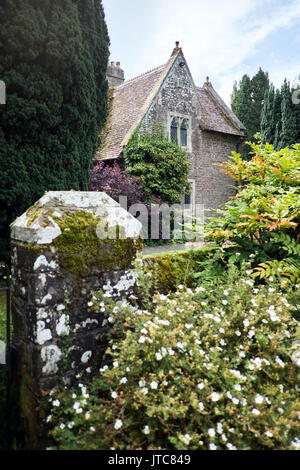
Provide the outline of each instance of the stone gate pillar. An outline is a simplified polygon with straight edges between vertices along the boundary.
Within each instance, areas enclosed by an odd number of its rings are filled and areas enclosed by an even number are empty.
[[[20,413],[25,429],[27,447],[33,449],[40,447],[46,432],[42,400],[56,384],[62,373],[62,360],[67,349],[68,356],[63,369],[63,379],[66,384],[71,384],[75,376],[89,377],[93,370],[98,370],[106,347],[106,329],[103,314],[89,312],[88,308],[92,291],[102,288],[105,284],[114,287],[128,273],[136,254],[142,247],[142,225],[105,193],[68,191],[63,193],[54,191],[47,193],[11,225],[13,347],[17,354],[14,374],[17,387]]]

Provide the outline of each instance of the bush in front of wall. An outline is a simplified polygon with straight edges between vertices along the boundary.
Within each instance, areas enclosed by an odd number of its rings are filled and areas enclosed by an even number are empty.
[[[212,290],[210,284],[190,289],[179,285],[177,291],[169,295],[157,294],[153,297],[152,307],[143,309],[127,302],[113,302],[111,298],[99,293],[94,295],[92,308],[106,313],[107,320],[113,327],[113,335],[106,353],[110,364],[102,367],[98,378],[86,385],[80,383],[71,391],[64,391],[51,397],[53,413],[46,419],[54,426],[52,434],[59,449],[86,449],[225,450],[277,450],[296,449],[299,445],[300,419],[299,378],[299,324],[293,317],[294,307],[278,285],[255,286],[250,274],[232,267],[223,283]]]

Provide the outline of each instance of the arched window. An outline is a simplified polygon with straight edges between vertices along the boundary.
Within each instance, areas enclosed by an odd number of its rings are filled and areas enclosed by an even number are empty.
[[[186,147],[187,145],[187,127],[186,122],[187,121],[183,120],[180,127],[180,145]]]
[[[171,123],[170,130],[170,136],[172,141],[176,143],[178,142],[177,139],[177,122],[175,118],[173,118]]]

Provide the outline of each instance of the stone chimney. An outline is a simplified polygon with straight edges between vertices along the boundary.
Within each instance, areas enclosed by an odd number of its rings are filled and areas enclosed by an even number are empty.
[[[110,90],[111,88],[115,88],[117,87],[123,83],[125,79],[124,76],[124,72],[121,68],[120,66],[120,62],[116,62],[112,61],[108,64],[106,78],[107,78]]]

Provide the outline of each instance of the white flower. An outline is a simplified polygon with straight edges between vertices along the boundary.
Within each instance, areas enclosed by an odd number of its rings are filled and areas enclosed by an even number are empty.
[[[227,443],[226,446],[227,446],[229,450],[237,450],[235,446],[230,443]]]
[[[117,398],[117,392],[113,391],[111,394],[111,395],[113,399]]]
[[[161,360],[162,358],[162,356],[160,352],[156,352],[155,355],[157,360]]]
[[[117,419],[114,425],[114,427],[117,431],[118,430],[122,427],[123,423],[121,419]]]
[[[181,437],[181,440],[187,445],[189,444],[192,438],[191,437],[189,434],[185,434],[185,435]]]
[[[150,433],[150,429],[148,425],[146,425],[143,430],[143,433],[146,435]]]
[[[220,394],[216,392],[213,392],[211,395],[211,399],[213,402],[217,402],[220,398]]]
[[[270,319],[272,322],[279,321],[280,319],[276,314],[276,313],[272,311],[270,312],[269,313]]]
[[[197,388],[201,390],[202,389],[204,388],[204,383],[202,382],[198,384],[197,387]]]
[[[273,437],[273,433],[269,431],[266,431],[265,434],[269,437]]]
[[[217,430],[218,434],[222,434],[223,430],[223,428],[222,423],[218,422],[217,425]]]
[[[90,431],[95,432],[95,427],[94,426],[90,426],[89,430],[90,428]]]
[[[241,332],[238,330],[236,330],[235,333],[237,336],[241,336]]]
[[[77,401],[77,402],[74,403],[73,407],[74,409],[78,414],[82,412],[83,411],[81,407],[81,403]]]
[[[143,387],[141,390],[141,391],[145,396],[148,392],[148,388],[147,387]]]
[[[264,397],[259,394],[257,394],[255,398],[255,402],[256,404],[260,404],[263,403],[264,399]]]
[[[57,398],[57,400],[54,400],[52,404],[54,405],[52,406],[59,407],[60,406],[60,402]]]
[[[114,367],[118,367],[119,363],[118,365],[118,361],[114,361],[113,364]]]
[[[207,434],[211,437],[214,437],[215,435],[215,430],[213,428],[209,428],[207,432],[209,433]]]
[[[229,304],[228,303],[228,302],[225,298],[223,301],[222,299],[222,304],[225,305]]]
[[[212,450],[217,450],[217,446],[213,443],[210,443],[209,445],[209,449]]]
[[[60,424],[60,429],[64,429],[65,428],[65,424],[63,423]]]
[[[261,369],[262,365],[262,360],[258,357],[253,360],[255,361],[253,361],[258,368]]]
[[[247,327],[251,324],[250,323],[248,319],[245,319],[243,322],[244,326]]]
[[[144,387],[146,383],[145,380],[140,380],[139,382],[139,386],[142,387]]]
[[[150,387],[153,389],[157,389],[158,387],[158,383],[156,381],[152,381],[150,384]]]
[[[198,405],[201,412],[202,410],[203,412],[204,408],[203,402],[199,402]]]
[[[223,292],[225,296],[228,296],[229,294],[230,293],[226,290],[223,291]]]
[[[285,365],[283,361],[277,356],[276,355],[275,362],[283,368]]]
[[[235,390],[240,391],[241,391],[241,385],[239,384],[235,384],[234,387]]]
[[[146,339],[145,336],[142,336],[140,337],[138,342],[141,344],[143,344],[144,343]]]
[[[120,381],[120,384],[125,384],[127,382],[127,378],[126,377],[122,377]]]
[[[260,411],[258,409],[254,408],[250,411],[255,415],[259,415],[260,413]]]

